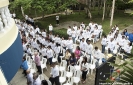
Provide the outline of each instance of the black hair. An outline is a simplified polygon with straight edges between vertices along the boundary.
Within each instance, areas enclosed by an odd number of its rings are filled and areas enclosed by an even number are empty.
[[[41,83],[43,85],[48,85],[48,82],[46,80],[42,80]]]
[[[97,47],[96,45],[95,50],[99,48]]]

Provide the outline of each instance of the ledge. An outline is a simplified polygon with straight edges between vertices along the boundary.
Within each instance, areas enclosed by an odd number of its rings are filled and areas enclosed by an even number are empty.
[[[5,51],[13,44],[16,39],[18,35],[18,28],[17,28],[15,23],[13,19],[12,19],[11,23],[12,22],[11,26],[8,27],[10,28],[5,28],[5,31],[2,33],[0,33],[0,54],[1,54]]]
[[[4,7],[9,5],[9,1],[7,0],[0,0],[0,8]]]

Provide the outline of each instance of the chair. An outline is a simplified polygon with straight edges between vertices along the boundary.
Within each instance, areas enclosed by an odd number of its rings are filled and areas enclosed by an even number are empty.
[[[70,67],[70,71],[69,71],[66,72],[66,76],[69,78],[73,76],[73,73],[75,69],[74,66],[69,65],[68,67],[68,71],[69,69]]]
[[[78,84],[80,81],[81,71],[79,70],[74,72],[73,82],[77,84],[75,85],[79,85]]]
[[[47,60],[46,58],[43,58],[43,61],[41,65],[42,71],[43,74],[43,69],[46,68],[47,70],[47,64],[46,66]]]
[[[29,68],[31,68],[32,64],[32,58],[31,60],[30,56],[26,56],[26,60]]]
[[[77,62],[77,63],[80,67],[83,60],[83,57],[80,57],[80,58]]]
[[[66,80],[66,71],[62,71],[61,74],[60,78],[59,76],[59,81],[61,84],[62,85],[62,82],[63,84]]]
[[[67,64],[66,60],[62,60],[59,68],[60,71],[65,71],[67,66]]]
[[[58,56],[59,55],[55,54],[55,57],[52,58],[52,63],[53,61],[53,60],[58,62]]]
[[[32,60],[32,64],[31,73],[35,73],[36,71],[36,66],[34,62]]]
[[[93,59],[93,62],[90,66],[91,71],[91,75],[92,75],[94,68],[95,70],[96,65],[95,64],[97,60],[95,59]]]
[[[99,67],[102,63],[102,58],[100,58],[98,62]]]
[[[72,77],[68,78],[68,81],[64,84],[62,85],[73,85],[73,81],[74,81]]]

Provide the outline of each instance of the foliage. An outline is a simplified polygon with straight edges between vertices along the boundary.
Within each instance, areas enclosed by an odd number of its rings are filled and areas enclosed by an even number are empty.
[[[112,77],[116,78],[116,77],[120,76],[120,80],[117,82],[122,83],[130,83],[131,84],[132,83],[133,85],[133,79],[132,81],[133,77],[133,68],[132,70],[133,64],[132,65],[133,60],[132,62],[133,58],[131,56],[129,59],[125,61],[121,64],[110,63],[110,65],[116,67],[114,68],[118,68],[113,72]],[[107,80],[108,82],[112,83],[116,82],[114,78],[114,81],[110,80],[112,81],[109,80],[111,79]],[[119,74],[117,70],[118,70],[119,68],[120,72]]]

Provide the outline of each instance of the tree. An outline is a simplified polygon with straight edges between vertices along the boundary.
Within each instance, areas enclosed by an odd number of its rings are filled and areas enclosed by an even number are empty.
[[[106,0],[104,0],[103,12],[102,22],[104,20],[106,7]]]
[[[115,0],[113,0],[112,5],[112,10],[111,15],[110,26],[111,28],[112,24],[114,15],[115,5]]]

